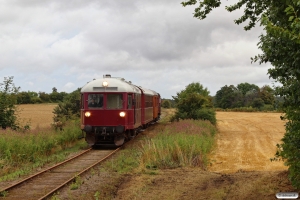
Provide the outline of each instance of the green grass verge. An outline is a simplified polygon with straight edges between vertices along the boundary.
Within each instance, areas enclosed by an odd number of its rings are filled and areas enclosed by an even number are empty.
[[[141,140],[139,145],[136,147],[125,149],[112,159],[106,163],[106,167],[120,173],[127,173],[136,170],[148,173],[147,170],[151,170],[181,167],[200,167],[205,169],[209,163],[207,155],[212,150],[214,143],[214,137],[217,131],[215,126],[213,126],[209,121],[195,120],[180,120],[182,121],[172,123],[154,137],[150,138],[146,136]]]
[[[82,138],[82,134],[77,121],[73,121],[66,126],[63,131],[56,131],[51,128],[48,129],[34,130],[23,133],[10,130],[0,131],[0,146],[0,181],[11,180],[23,175],[28,174],[34,169],[43,166],[48,163],[54,163],[62,161],[72,152],[78,151],[78,150],[87,146],[86,142]]]

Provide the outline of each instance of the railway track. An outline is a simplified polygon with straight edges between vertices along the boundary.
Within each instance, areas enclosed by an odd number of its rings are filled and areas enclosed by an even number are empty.
[[[67,184],[71,182],[78,176],[82,174],[112,155],[120,149],[119,148],[112,150],[93,150],[90,148],[82,153],[67,160],[45,170],[31,176],[23,180],[5,188],[1,188],[0,191],[2,194],[6,194],[5,197],[0,197],[0,199],[19,200],[38,200],[45,199]]]

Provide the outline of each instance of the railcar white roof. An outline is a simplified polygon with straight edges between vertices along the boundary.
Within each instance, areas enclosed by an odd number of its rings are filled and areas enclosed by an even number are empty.
[[[106,77],[105,78],[97,79],[94,80],[89,82],[84,86],[82,87],[81,92],[124,92],[141,93],[140,89],[136,86],[128,82],[123,79],[120,78]],[[108,84],[106,88],[105,86],[104,88],[103,83],[105,80]]]
[[[144,88],[140,86],[138,87],[141,89],[142,89],[144,94],[149,95],[153,95],[151,96],[156,95],[157,95],[157,93],[149,89]]]

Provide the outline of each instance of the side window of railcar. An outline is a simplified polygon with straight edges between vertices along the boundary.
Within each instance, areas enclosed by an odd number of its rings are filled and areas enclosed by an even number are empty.
[[[121,94],[108,94],[107,97],[107,108],[110,109],[122,109],[123,107],[123,95]]]
[[[130,93],[128,96],[128,109],[131,109],[132,107],[132,96]]]
[[[103,94],[89,94],[88,97],[88,107],[91,108],[102,108],[103,106]]]

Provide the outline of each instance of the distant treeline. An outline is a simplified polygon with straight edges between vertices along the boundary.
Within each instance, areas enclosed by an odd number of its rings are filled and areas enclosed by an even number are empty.
[[[63,102],[64,98],[69,94],[65,92],[58,92],[56,88],[55,87],[53,88],[51,93],[40,92],[26,91],[19,92],[13,95],[17,96],[16,97],[17,104],[28,104],[47,103],[56,103]]]
[[[232,85],[227,85],[223,86],[220,90],[218,90],[215,96],[212,96],[213,106],[219,110],[237,110],[260,111],[267,111],[280,110],[284,100],[282,97],[278,97],[274,95],[274,91],[269,85],[265,85],[261,88],[254,84],[245,83],[241,83],[236,86]],[[176,107],[174,100],[170,99],[162,99],[162,107],[167,108]]]

